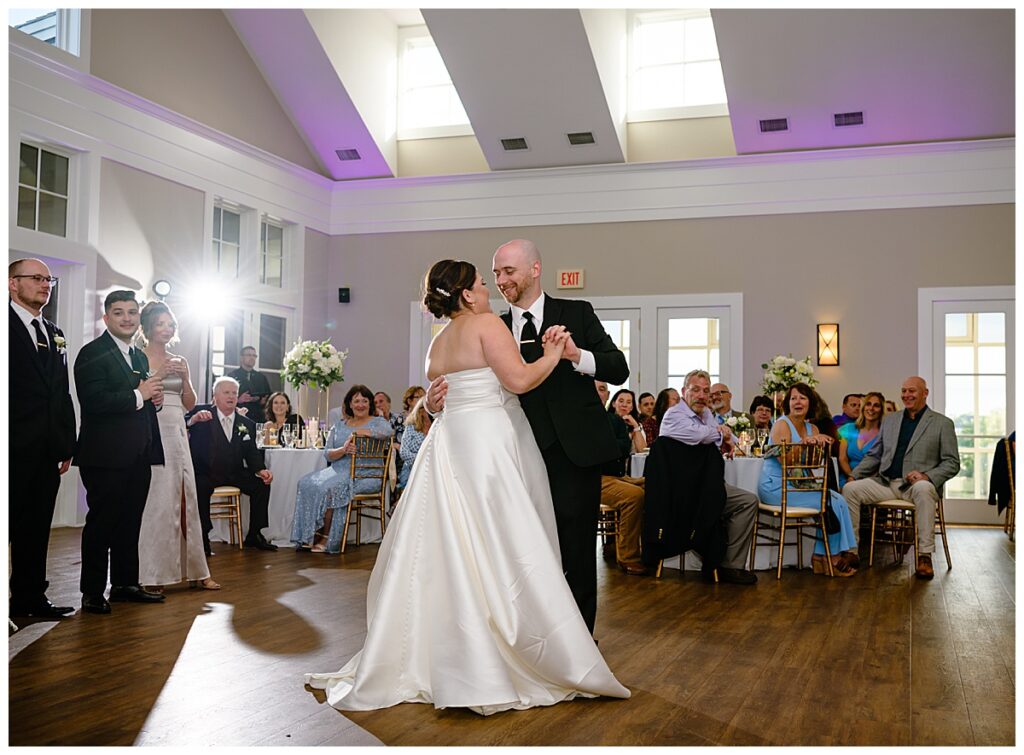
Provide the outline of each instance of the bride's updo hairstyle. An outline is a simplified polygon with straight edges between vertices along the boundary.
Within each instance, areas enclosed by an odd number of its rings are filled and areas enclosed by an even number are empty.
[[[475,266],[465,261],[457,260],[442,260],[435,263],[427,272],[424,282],[424,306],[437,318],[448,318],[460,309],[462,292],[475,286],[477,272]]]

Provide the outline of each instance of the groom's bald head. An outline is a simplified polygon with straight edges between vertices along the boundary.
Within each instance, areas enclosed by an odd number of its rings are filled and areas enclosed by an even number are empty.
[[[539,251],[533,242],[521,239],[515,239],[498,246],[493,259],[493,268],[496,284],[506,301],[523,308],[531,306],[541,293],[540,281],[541,263]]]

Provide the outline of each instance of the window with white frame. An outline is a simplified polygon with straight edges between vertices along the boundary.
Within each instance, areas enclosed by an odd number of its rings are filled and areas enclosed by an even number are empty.
[[[34,9],[9,9],[9,26],[25,33],[43,42],[66,51],[76,56],[80,54],[81,38],[81,9],[46,9],[36,8]]]
[[[722,115],[728,115],[726,93],[713,22],[709,10],[637,12],[631,14],[631,32],[629,36],[629,107],[628,120],[635,121]]]
[[[260,256],[259,260],[260,282],[267,285],[278,287],[283,287],[283,245],[284,231],[283,227],[270,219],[264,218],[261,223],[260,240]]]
[[[18,198],[17,221],[18,226],[59,236],[66,237],[69,194],[69,157],[36,145],[21,143],[20,148],[20,162],[18,182]]]
[[[676,387],[682,392],[684,378],[690,371],[700,369],[708,372],[712,383],[719,382],[720,362],[719,320],[715,318],[673,318],[667,320],[668,329],[667,338],[667,359],[668,367],[667,386]]]
[[[213,258],[217,272],[228,277],[234,278],[238,276],[241,241],[241,215],[239,211],[230,208],[222,204],[216,204],[214,208],[212,243]]]
[[[404,27],[399,30],[398,139],[407,139],[472,134],[469,120],[435,43],[426,26]]]

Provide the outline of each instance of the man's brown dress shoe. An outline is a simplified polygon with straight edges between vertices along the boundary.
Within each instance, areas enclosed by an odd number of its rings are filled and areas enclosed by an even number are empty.
[[[923,580],[930,580],[934,578],[934,573],[931,556],[930,554],[920,554],[917,559],[917,566],[915,574],[916,577]]]
[[[618,565],[627,575],[642,576],[648,574],[648,569],[643,563],[627,563],[619,562]]]

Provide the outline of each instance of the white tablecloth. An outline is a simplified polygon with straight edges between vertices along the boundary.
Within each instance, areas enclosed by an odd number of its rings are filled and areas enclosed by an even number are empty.
[[[265,448],[265,464],[273,474],[268,510],[268,527],[262,531],[266,539],[279,545],[288,545],[292,543],[291,536],[298,482],[305,475],[326,468],[327,463],[322,450],[299,449]],[[364,518],[362,524],[362,542],[377,542],[381,539],[380,524],[369,518]],[[228,523],[224,520],[216,520],[211,535],[211,540],[228,541]],[[249,498],[243,495],[241,508],[243,537],[248,530],[249,512]],[[354,526],[350,531],[349,542],[355,542]]]
[[[726,482],[740,488],[757,494],[758,481],[764,461],[763,457],[738,457],[725,460],[724,478]],[[754,569],[759,570],[773,569],[776,562],[777,546],[759,545]],[[631,456],[631,476],[642,478],[648,453],[638,453]],[[685,569],[696,570],[701,568],[701,559],[692,551],[686,554]],[[787,546],[784,550],[784,565],[795,565],[797,561],[796,548]],[[808,540],[804,544],[804,565],[809,567],[814,545]],[[664,566],[679,569],[679,557],[664,560]],[[787,535],[787,542],[792,538]]]

